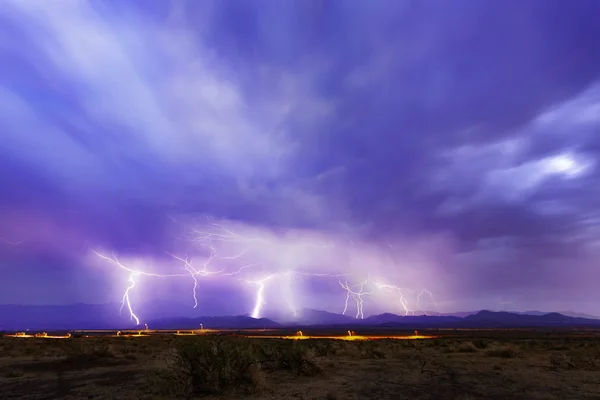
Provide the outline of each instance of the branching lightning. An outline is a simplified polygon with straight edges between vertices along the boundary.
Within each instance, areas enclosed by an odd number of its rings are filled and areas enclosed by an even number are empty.
[[[345,304],[342,314],[343,316],[347,311],[348,305],[350,297],[351,297],[355,300],[357,312],[355,318],[364,318],[363,308],[364,302],[363,296],[368,295],[373,293],[364,291],[364,285],[368,283],[367,279],[357,285],[350,287],[347,281],[343,282],[339,281],[339,283],[346,292]],[[358,291],[354,290],[358,287]]]
[[[417,307],[422,313],[426,315],[427,310],[423,310],[421,307],[421,297],[425,295],[429,296],[429,301],[436,309],[438,308],[433,298],[433,294],[428,290],[426,289],[422,289],[418,295],[417,298]]]
[[[190,261],[189,257],[183,258],[170,253],[167,253],[177,260],[183,262],[185,270],[189,273],[193,281],[193,285],[192,294],[194,301],[194,307],[192,308],[197,308],[198,304],[197,294],[198,282],[197,276],[205,276],[216,275],[222,272],[222,270],[216,271],[211,271],[208,269],[208,265],[216,256],[216,250],[211,247],[211,251],[209,257],[204,263],[202,269],[196,269]]]
[[[114,253],[111,258],[94,250],[93,252],[102,259],[130,273],[128,279],[129,285],[126,289],[123,295],[120,309],[120,313],[126,304],[131,319],[136,321],[136,325],[141,324],[138,316],[134,313],[130,298],[130,292],[136,285],[135,277],[146,276],[158,278],[177,277],[188,276],[184,274],[169,274],[165,275],[141,271],[128,267],[121,263]]]
[[[369,278],[354,286],[349,286],[347,282],[339,282],[342,287],[346,292],[345,305],[344,303],[343,316],[347,312],[349,300],[352,296],[356,304],[357,310],[356,318],[364,318],[364,296],[375,294],[375,291],[366,291],[364,286],[369,285],[380,291],[385,290],[395,292],[397,296],[397,300],[399,305],[403,311],[405,316],[410,315],[416,315],[417,311],[409,307],[409,303],[403,293],[403,290],[399,287],[395,285],[385,284]],[[425,295],[429,297],[430,301],[437,310],[437,306],[433,299],[433,295],[428,289],[422,289],[417,296],[416,305],[416,309],[426,315],[426,310],[421,309],[421,298]]]
[[[252,285],[256,287],[251,313],[252,318],[259,318],[264,310],[268,283],[283,277],[288,279],[287,284],[291,284],[293,277],[310,277],[337,278],[340,286],[345,292],[345,300],[342,314],[347,314],[351,297],[355,304],[356,310],[355,318],[364,319],[364,301],[366,297],[382,291],[396,292],[399,305],[405,315],[415,314],[399,286],[379,282],[368,277],[352,285],[348,279],[359,274],[353,272],[334,274],[308,272],[291,268],[278,272],[261,269],[264,274],[262,278],[248,277],[247,271],[266,264],[256,257],[260,249],[270,248],[273,244],[271,240],[262,236],[252,237],[238,233],[235,229],[220,223],[216,223],[207,218],[208,223],[201,228],[187,229],[188,233],[184,240],[196,247],[196,256],[183,256],[166,252],[174,261],[182,264],[181,272],[162,274],[144,271],[123,264],[114,254],[107,256],[97,251],[93,251],[98,257],[123,270],[128,272],[128,284],[121,299],[121,310],[127,306],[131,319],[140,325],[140,319],[136,313],[130,297],[131,292],[138,286],[140,277],[169,278],[187,277],[191,279],[192,289],[193,308],[197,308],[199,304],[198,291],[201,286],[200,279],[226,277]],[[306,249],[326,249],[334,246],[327,243],[300,243],[287,246],[280,251],[292,265],[297,265],[296,257],[306,254]],[[421,312],[422,297],[429,296],[430,303],[434,305],[432,292],[422,289],[416,299],[416,308]],[[287,297],[284,301],[296,316],[296,309],[291,299]],[[232,254],[225,254],[233,249]],[[346,280],[338,280],[342,277]]]
[[[405,316],[410,314],[414,314],[414,311],[410,310],[408,306],[408,303],[403,294],[402,289],[394,285],[384,284],[377,282],[373,282],[376,287],[380,290],[384,289],[393,291],[397,293],[398,297],[398,302],[403,310]]]

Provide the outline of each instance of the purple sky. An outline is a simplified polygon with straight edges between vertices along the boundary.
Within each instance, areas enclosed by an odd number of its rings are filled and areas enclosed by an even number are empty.
[[[346,292],[337,281],[353,286],[366,281],[364,315],[382,311],[402,313],[403,306],[444,311],[482,309],[581,311],[600,314],[599,228],[600,76],[600,2],[596,0],[505,2],[493,0],[408,1],[73,1],[51,2],[3,0],[0,11],[0,303],[47,304],[119,302],[128,284],[130,270],[139,272],[129,298],[133,305],[167,300],[182,304],[182,315],[194,307],[192,292],[196,277],[199,311],[214,313],[253,313],[260,285],[253,282],[270,276],[261,293],[265,300],[262,310],[292,311],[306,306],[342,312]],[[435,306],[428,296],[417,297],[423,288],[432,292]],[[356,314],[356,304],[350,296],[348,314]],[[121,267],[95,254],[118,258]]]

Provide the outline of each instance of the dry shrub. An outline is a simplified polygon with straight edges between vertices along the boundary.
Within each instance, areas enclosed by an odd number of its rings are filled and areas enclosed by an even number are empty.
[[[487,348],[488,344],[488,343],[486,340],[482,339],[475,339],[470,342],[478,349],[483,349]]]
[[[338,351],[333,341],[325,339],[312,339],[305,344],[314,350],[315,354],[320,357],[324,357],[336,355]]]
[[[275,352],[275,361],[280,368],[290,370],[297,375],[312,376],[322,373],[322,369],[316,361],[314,349],[310,348],[298,341],[294,341],[289,345],[285,346]]]
[[[265,381],[261,366],[249,342],[236,339],[230,339],[219,337],[207,337],[190,340],[184,340],[176,346],[165,370],[156,371],[149,377],[151,385],[159,392],[170,395],[187,395],[218,394],[228,391],[242,389],[247,392],[262,386]]]
[[[66,352],[66,358],[64,361],[65,364],[69,364],[73,367],[80,367],[82,368],[94,365],[105,364],[109,364],[114,362],[116,357],[110,346],[107,343],[101,343],[72,342],[64,349]]]
[[[387,357],[386,353],[378,343],[374,341],[361,341],[356,343],[360,352],[361,356],[365,358],[376,359],[382,359]]]
[[[490,346],[485,350],[485,354],[490,357],[511,358],[519,357],[520,353],[517,347],[513,345],[509,344],[503,345],[497,344],[493,344],[495,345]]]
[[[473,353],[478,351],[478,348],[471,342],[462,342],[457,346],[457,350],[462,353]]]

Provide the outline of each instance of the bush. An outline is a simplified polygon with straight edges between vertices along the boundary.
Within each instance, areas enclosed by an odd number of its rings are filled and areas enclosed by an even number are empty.
[[[519,356],[520,353],[516,347],[512,345],[495,345],[486,349],[485,352],[486,355],[491,357],[512,358]]]
[[[373,359],[379,359],[386,358],[387,355],[385,351],[382,350],[379,344],[374,341],[362,341],[356,343],[362,357]]]
[[[333,343],[331,340],[327,340],[311,339],[309,343],[307,343],[314,351],[316,355],[322,357],[334,355],[337,353],[337,349],[335,348]]]
[[[315,353],[313,349],[309,349],[300,342],[294,340],[291,344],[280,349],[275,353],[276,361],[280,368],[291,370],[294,373],[298,375],[312,376],[320,374],[322,370],[315,360]]]
[[[158,371],[150,377],[159,391],[172,395],[188,395],[217,394],[229,390],[242,388],[247,390],[263,383],[263,377],[259,362],[255,356],[250,343],[219,337],[203,338],[182,341],[177,345],[166,370]]]
[[[111,363],[115,361],[115,354],[107,344],[103,343],[84,343],[80,342],[78,343],[73,343],[65,349],[67,352],[65,363],[74,366],[84,366]]]
[[[478,348],[471,342],[463,342],[458,345],[457,350],[462,353],[470,353],[477,352],[478,350]]]

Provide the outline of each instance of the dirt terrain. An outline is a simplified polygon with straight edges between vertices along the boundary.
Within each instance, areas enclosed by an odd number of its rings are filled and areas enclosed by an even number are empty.
[[[434,400],[457,399],[533,399],[600,399],[600,338],[595,332],[474,331],[443,334],[433,339],[411,340],[341,340],[319,339],[292,340],[222,336],[217,335],[187,336],[164,335],[133,337],[105,337],[56,339],[0,337],[0,399],[129,399],[216,398],[245,399],[429,399]]]

